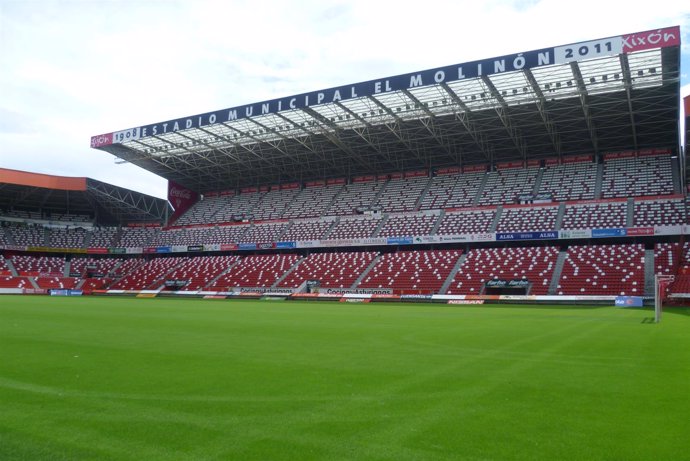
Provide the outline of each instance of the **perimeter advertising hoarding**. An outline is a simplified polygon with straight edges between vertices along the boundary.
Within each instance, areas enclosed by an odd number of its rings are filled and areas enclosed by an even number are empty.
[[[239,119],[275,113],[287,110],[302,109],[317,105],[382,94],[394,91],[407,90],[435,84],[446,83],[489,75],[498,74],[608,56],[612,56],[655,48],[661,48],[680,45],[680,26],[674,26],[555,47],[546,48],[431,69],[317,91],[235,107],[95,136],[91,137],[91,147],[96,148],[127,142],[151,136],[234,121]]]

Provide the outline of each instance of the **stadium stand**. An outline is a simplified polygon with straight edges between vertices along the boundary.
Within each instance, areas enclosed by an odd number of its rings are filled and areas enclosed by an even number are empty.
[[[339,239],[362,238],[372,237],[374,233],[378,228],[382,222],[382,218],[380,217],[366,215],[341,217],[328,236],[329,239]]]
[[[300,191],[297,189],[290,189],[288,190],[272,190],[264,194],[261,201],[256,208],[252,209],[252,219],[257,221],[260,220],[272,220],[282,218],[288,208]]]
[[[441,235],[466,234],[473,234],[489,232],[496,213],[496,209],[484,209],[482,210],[477,210],[457,212],[452,212],[446,213],[442,220],[437,233]]]
[[[674,190],[671,159],[669,155],[636,158],[631,157],[612,159],[604,162],[602,182],[602,198],[628,197],[662,195],[674,194]]]
[[[469,207],[473,205],[478,191],[486,174],[485,172],[472,172],[463,174],[457,173],[443,174],[437,176],[432,179],[429,189],[423,198],[421,203],[420,210],[427,210]]]
[[[84,248],[86,234],[86,230],[82,228],[49,228],[49,235],[48,246],[56,248]]]
[[[558,256],[558,249],[554,247],[513,247],[509,248],[483,248],[470,250],[465,261],[452,280],[447,292],[449,294],[483,294],[484,284],[490,280],[528,280],[530,284],[529,294],[538,295],[547,295]]]
[[[589,161],[584,161],[572,162],[559,165],[548,165],[544,168],[540,186],[539,193],[544,194],[549,194],[554,201],[562,201],[594,199],[598,169],[598,165],[594,163],[589,158]]]
[[[46,246],[46,229],[40,226],[32,225],[25,226],[19,225],[5,227],[5,231],[9,231],[12,240],[19,246]]]
[[[504,207],[501,214],[496,230],[498,232],[535,231],[551,231],[556,229],[556,220],[559,208],[558,206],[549,205],[547,206],[535,206],[528,208],[523,207],[515,208]]]
[[[521,195],[533,195],[535,184],[539,168],[506,168],[487,173],[487,179],[479,201],[480,205],[491,205],[510,204],[517,203],[517,198]]]
[[[359,284],[357,288],[391,288],[397,293],[424,294],[437,293],[445,282],[463,250],[422,250],[420,251],[402,251],[384,254]]]
[[[42,275],[63,277],[65,268],[65,257],[49,256],[15,255],[11,259],[13,264],[19,275],[32,276],[37,276]]]
[[[299,241],[316,240],[325,238],[326,234],[334,223],[333,221],[321,220],[295,220],[286,231],[283,235],[282,239],[286,241]]]
[[[357,182],[346,185],[336,197],[327,211],[326,215],[351,215],[366,209],[370,209],[382,188],[385,183],[382,181],[372,181],[365,182]]]
[[[256,224],[250,227],[238,240],[239,243],[266,243],[275,242],[281,239],[281,236],[287,228],[289,224],[288,222],[276,222],[272,223]]]
[[[296,288],[307,280],[319,280],[322,287],[341,288],[350,288],[359,276],[371,263],[377,255],[377,252],[365,251],[361,252],[338,252],[316,253],[310,255],[299,263],[299,264],[278,286]]]
[[[395,178],[388,181],[382,191],[376,203],[377,208],[386,212],[407,212],[415,210],[423,192],[430,180],[427,175],[409,178]]]
[[[685,209],[685,205],[682,199],[654,200],[647,200],[635,199],[634,208],[634,226],[638,227],[653,226],[667,226],[684,224],[686,222]]]
[[[656,243],[654,247],[654,273],[664,275],[675,275],[681,262],[681,248],[680,243],[676,242],[670,243]]]
[[[148,245],[155,237],[159,233],[161,229],[157,227],[127,227],[123,228],[119,243],[119,246],[127,248],[128,247],[143,247]]]
[[[102,228],[95,228],[91,231],[91,235],[88,246],[94,248],[105,248],[118,246],[119,242],[119,229],[115,227],[104,227]]]
[[[564,229],[581,229],[604,228],[619,228],[626,227],[627,215],[627,202],[623,201],[618,202],[592,203],[566,205],[565,212],[561,228]]]
[[[589,246],[575,245],[568,248],[557,291],[558,294],[573,295],[601,295],[605,294],[626,295],[644,295],[644,244],[621,244],[619,245],[595,245]]]
[[[185,291],[195,291],[203,288],[224,271],[231,267],[239,258],[239,256],[197,256],[199,257],[184,258],[183,262],[172,271],[165,276],[165,280],[176,281],[184,281],[188,283],[180,288],[175,288],[176,290]]]
[[[380,237],[407,236],[422,236],[431,235],[433,227],[440,217],[434,214],[406,214],[404,215],[391,215],[384,223],[378,235]]]
[[[344,184],[326,185],[316,185],[306,186],[294,200],[283,216],[285,218],[302,218],[319,217],[324,215],[338,193],[344,188]]]
[[[270,287],[293,265],[298,261],[299,256],[295,254],[271,254],[269,255],[256,255],[246,256],[240,259],[238,263],[228,272],[220,276],[212,285],[209,289],[214,290],[231,291],[233,287]]]
[[[164,282],[162,279],[171,271],[187,259],[184,257],[168,257],[166,258],[154,258],[137,267],[111,286],[112,289],[127,290],[158,289],[163,287]]]

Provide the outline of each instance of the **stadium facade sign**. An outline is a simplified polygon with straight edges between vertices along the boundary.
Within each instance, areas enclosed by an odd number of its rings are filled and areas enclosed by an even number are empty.
[[[518,53],[431,69],[337,87],[215,111],[95,136],[91,137],[91,147],[96,148],[184,130],[210,126],[246,118],[270,114],[288,110],[301,109],[363,97],[374,96],[386,93],[498,74],[542,67],[650,49],[680,45],[680,26],[652,30]]]

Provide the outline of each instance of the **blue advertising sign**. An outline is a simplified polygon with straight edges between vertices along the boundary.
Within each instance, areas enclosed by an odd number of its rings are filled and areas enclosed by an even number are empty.
[[[387,245],[401,245],[412,244],[413,242],[413,238],[411,237],[391,237],[387,238]]]
[[[496,233],[496,241],[507,240],[541,240],[558,239],[558,231],[545,231],[541,232],[518,232],[500,233]]]
[[[257,244],[255,243],[239,243],[238,245],[238,249],[241,250],[253,250],[257,249]]]
[[[624,237],[628,234],[625,228],[610,228],[608,229],[592,229],[592,238],[618,237]]]
[[[279,249],[289,249],[296,248],[296,242],[292,241],[286,241],[282,242],[276,242],[276,248]]]
[[[155,252],[158,253],[169,253],[172,251],[172,247],[168,246],[163,246],[159,247],[156,247]]]
[[[643,298],[635,296],[617,296],[615,299],[615,306],[622,307],[643,307]]]

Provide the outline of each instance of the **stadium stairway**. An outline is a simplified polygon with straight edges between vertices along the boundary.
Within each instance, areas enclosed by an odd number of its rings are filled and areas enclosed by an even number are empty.
[[[489,229],[489,232],[496,232],[496,230],[500,221],[503,210],[503,206],[499,205],[496,209],[496,214],[495,212],[494,218]]]
[[[561,248],[555,265],[550,284],[548,291],[548,295],[556,295],[562,271],[565,261],[567,257],[567,248]]]
[[[634,199],[631,197],[627,199],[626,221],[626,227],[633,227],[634,225]]]
[[[330,226],[325,232],[321,238],[324,239],[328,239],[334,228],[336,227],[340,220],[340,216],[337,216],[333,221]]]
[[[603,163],[599,163],[597,167],[596,180],[594,192],[594,198],[596,199],[600,199],[601,197],[603,178]]]
[[[422,204],[424,199],[428,192],[432,184],[433,180],[434,179],[430,177],[420,195],[417,200],[413,209],[414,211],[418,211],[420,208]]]
[[[671,161],[672,169],[672,181],[675,194],[683,194],[681,186],[680,181],[679,162],[675,161]],[[688,115],[686,113],[686,118]]]
[[[534,188],[531,194],[538,194],[541,187],[541,184],[543,176],[544,171],[543,168],[539,168],[537,175],[535,179]]]
[[[445,210],[441,209],[443,210],[440,210],[438,218],[434,224],[430,232],[430,235],[436,235],[445,215]]]
[[[381,258],[381,254],[376,254],[378,255],[374,258],[373,258],[369,265],[366,268],[357,278],[351,286],[350,288],[356,288],[362,281],[365,277],[378,263]]]
[[[479,202],[486,184],[488,180],[488,175],[485,173],[478,188],[477,189],[476,194],[472,202],[472,206],[477,206],[480,204]]]
[[[20,276],[19,275],[10,257],[5,259],[6,264],[10,271],[12,275],[12,276],[16,277]]]
[[[460,268],[465,262],[468,256],[468,252],[463,252],[458,259],[455,265],[450,272],[448,276],[439,290],[439,293],[446,293],[455,276]]]
[[[89,248],[91,245],[91,241],[93,236],[93,232],[91,231],[87,232],[85,232],[83,242],[83,248]]]
[[[378,237],[379,234],[384,225],[388,220],[389,218],[389,214],[387,213],[382,215],[382,218],[374,231],[370,236],[371,237]]]
[[[280,283],[294,271],[308,256],[304,256],[299,259],[287,270],[272,284],[270,288],[274,288],[278,287]]]
[[[562,225],[562,223],[565,213],[565,202],[561,202],[558,210],[555,222],[554,230],[560,230]]]
[[[644,296],[654,296],[654,289],[655,267],[655,261],[654,248],[650,249],[645,249],[644,260],[644,272],[645,276],[644,287]]]
[[[63,277],[70,277],[71,267],[71,260],[65,260],[65,262],[63,272]]]
[[[206,289],[215,285],[216,281],[221,277],[229,272],[240,262],[241,258],[237,258],[233,263],[224,270],[220,272],[217,276],[210,280],[202,289]]]

